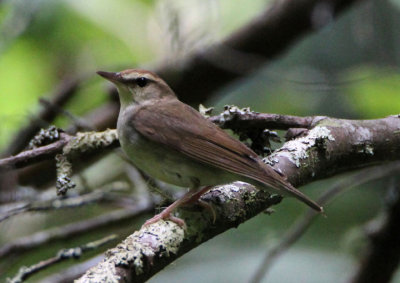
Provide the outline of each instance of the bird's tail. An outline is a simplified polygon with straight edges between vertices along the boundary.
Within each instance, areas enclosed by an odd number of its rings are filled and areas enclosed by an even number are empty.
[[[263,184],[273,188],[278,191],[278,193],[284,196],[288,196],[297,198],[299,200],[318,212],[324,214],[323,207],[304,194],[293,186],[283,177],[271,168],[271,170],[269,170],[269,174],[266,174],[261,176],[257,176],[257,180],[262,182]]]
[[[300,191],[293,186],[280,174],[271,167],[260,161],[260,167],[264,170],[263,174],[249,174],[246,176],[255,181],[260,182],[265,186],[272,188],[279,194],[286,196],[291,196],[296,198],[306,204],[313,209],[318,212],[324,214],[323,207],[318,204]]]
[[[316,211],[325,215],[323,207],[321,206],[310,198],[294,187],[288,182],[283,182],[285,183],[281,183],[281,184],[285,189],[286,194],[294,197],[306,204],[310,207]]]

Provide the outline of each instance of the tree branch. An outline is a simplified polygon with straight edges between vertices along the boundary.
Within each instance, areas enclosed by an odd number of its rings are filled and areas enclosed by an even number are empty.
[[[236,182],[226,186],[217,187],[202,196],[202,200],[214,204],[219,203],[215,206],[217,215],[216,223],[212,224],[212,216],[200,208],[195,207],[187,210],[179,210],[179,217],[186,220],[187,230],[170,221],[161,221],[140,230],[131,235],[115,248],[108,251],[105,260],[87,272],[78,282],[100,282],[104,279],[117,282],[143,282],[174,260],[202,243],[227,230],[236,227],[245,220],[254,216],[265,208],[282,201],[280,196],[270,197],[268,193],[259,190],[248,184],[240,182]]]
[[[52,274],[45,278],[41,279],[41,283],[55,283],[53,282],[62,283],[70,283],[74,281],[74,280],[82,275],[88,269],[99,263],[104,257],[104,255],[98,255],[88,260],[78,264],[73,265],[73,266],[65,268],[57,273]]]
[[[317,118],[312,116],[304,117],[266,113],[260,113],[249,111],[248,108],[240,109],[234,106],[226,106],[224,112],[216,116],[213,116],[208,119],[224,129],[231,129],[235,131],[240,131],[252,129],[260,129],[287,130],[290,128],[303,128],[307,129],[311,128],[313,121]]]
[[[99,135],[107,134],[109,132],[114,134],[115,130],[110,130],[102,132],[91,132],[79,133],[75,136],[72,136],[65,133],[60,133],[60,139],[57,141],[48,145],[35,148],[31,150],[24,151],[17,155],[5,158],[0,160],[0,172],[12,169],[25,167],[32,164],[45,160],[50,160],[55,158],[57,154],[65,152],[65,150],[72,151],[69,149],[73,148],[76,152],[78,145],[81,151],[79,153],[92,153],[95,151],[99,152],[99,149],[111,149],[119,146],[119,141],[115,139],[106,142],[101,139]],[[93,146],[89,146],[89,142],[93,142]]]
[[[129,209],[123,209],[110,212],[91,219],[88,219],[43,231],[38,232],[28,236],[20,238],[5,244],[0,249],[0,258],[3,258],[9,255],[28,251],[42,246],[57,240],[71,238],[89,231],[106,227],[112,225],[120,223],[124,221],[138,217],[154,210],[154,205],[147,203],[141,203]]]
[[[15,207],[4,212],[0,212],[0,223],[5,220],[13,216],[28,212],[40,212],[52,210],[56,210],[70,208],[74,208],[86,205],[92,203],[98,202],[106,200],[110,201],[113,197],[112,191],[127,190],[127,183],[126,185],[122,183],[115,182],[113,183],[107,184],[99,188],[84,194],[79,194],[76,196],[65,198],[52,198],[44,200],[34,201],[20,204]]]
[[[13,169],[21,168],[41,161],[55,158],[56,154],[61,153],[72,137],[65,133],[60,133],[60,140],[45,146],[40,147],[30,150],[24,151],[15,156],[8,157],[0,160],[0,172]]]
[[[200,198],[214,206],[217,217],[216,223],[212,224],[212,216],[203,211],[195,211],[183,208],[178,211],[179,217],[184,219],[188,225],[186,230],[169,221],[161,221],[140,230],[130,236],[116,248],[109,251],[104,261],[88,271],[78,282],[89,282],[107,280],[119,282],[143,282],[177,258],[211,238],[249,219],[270,206],[281,201],[278,197],[271,197],[263,190],[259,190],[245,183],[237,182],[233,184],[216,187]],[[321,118],[316,118],[312,123],[313,127],[302,137],[287,142],[279,149],[264,160],[277,170],[287,176],[289,182],[296,186],[303,185],[312,181],[339,173],[344,171],[391,160],[400,159],[400,136],[398,132],[400,120],[399,116],[391,116],[383,119],[362,121]]]
[[[332,124],[344,125],[347,129],[347,133],[339,130],[341,145],[344,147],[340,149],[339,154],[347,152],[348,156],[343,162],[352,162],[352,155],[358,159],[353,162],[357,164],[363,159],[370,160],[370,163],[396,159],[399,151],[393,144],[398,139],[385,139],[392,135],[399,136],[397,128],[400,120],[397,116],[391,116],[382,119],[368,120],[355,120],[337,119],[321,116],[313,116],[303,117],[287,115],[260,113],[249,111],[245,112],[236,108],[230,107],[229,109],[217,116],[210,117],[211,121],[215,122],[223,128],[246,130],[270,128],[271,129],[288,129],[294,127],[307,128],[309,129],[321,121],[326,121],[327,125]],[[57,153],[61,153],[64,147],[75,138],[61,132],[61,139],[55,143],[42,147],[28,151],[23,152],[18,155],[0,160],[0,172],[14,167],[20,168],[42,160],[53,159]],[[365,131],[374,140],[365,140],[357,141],[352,132],[358,130]],[[107,146],[107,148],[113,148],[119,145],[117,140],[115,142]],[[336,164],[332,158],[332,162],[326,165],[327,168]],[[373,147],[378,148],[378,155],[375,155]],[[396,155],[390,154],[393,149]],[[347,128],[354,125],[355,129]],[[377,128],[373,125],[384,127],[382,128]],[[350,163],[348,168],[354,168]],[[367,161],[364,166],[370,165]],[[331,175],[328,169],[327,176]],[[347,136],[351,138],[348,143]],[[337,127],[332,128],[335,132]],[[297,160],[299,157],[293,157]],[[389,146],[385,147],[388,142]],[[285,150],[284,146],[281,150]]]
[[[29,267],[21,267],[15,277],[9,280],[10,283],[20,283],[24,281],[36,273],[55,264],[68,259],[77,259],[81,257],[83,253],[91,250],[96,249],[116,239],[118,237],[115,235],[111,235],[106,237],[99,240],[88,243],[75,248],[63,249],[58,252],[56,256],[40,262]]]

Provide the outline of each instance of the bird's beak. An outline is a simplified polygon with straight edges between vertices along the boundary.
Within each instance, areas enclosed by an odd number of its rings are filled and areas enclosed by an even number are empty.
[[[123,81],[123,79],[120,73],[119,72],[115,73],[113,72],[97,71],[97,74],[110,81],[114,83],[122,83]]]

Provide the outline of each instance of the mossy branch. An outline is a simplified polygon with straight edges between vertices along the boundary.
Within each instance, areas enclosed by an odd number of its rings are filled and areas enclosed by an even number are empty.
[[[271,196],[263,191],[244,183],[237,183],[217,187],[202,196],[201,200],[207,202],[214,207],[217,216],[214,224],[210,214],[200,208],[184,209],[178,209],[179,217],[185,220],[187,226],[186,230],[169,221],[160,221],[134,233],[118,246],[108,252],[103,262],[89,270],[78,282],[99,282],[103,281],[124,282],[142,282],[146,280],[177,258],[211,238],[236,226],[263,211],[272,205],[281,201],[280,196]],[[289,141],[264,160],[276,170],[287,176],[289,182],[296,186],[304,185],[318,179],[337,174],[344,171],[400,159],[400,135],[396,134],[400,126],[400,117],[396,115],[376,120],[346,120],[323,117],[315,117],[310,122],[310,129],[306,130],[300,137]]]

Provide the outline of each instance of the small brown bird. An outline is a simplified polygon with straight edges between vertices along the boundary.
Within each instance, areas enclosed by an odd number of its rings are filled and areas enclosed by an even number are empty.
[[[191,189],[182,198],[176,201],[162,212],[146,222],[145,226],[161,219],[169,219],[181,225],[185,224],[182,220],[171,215],[174,209],[183,204],[195,201],[212,186],[241,180],[273,193],[297,198],[319,212],[324,211],[319,205],[299,191],[259,158],[256,153],[239,141],[233,138],[189,106],[179,101],[173,91],[162,79],[152,72],[136,69],[129,69],[118,73],[98,71],[98,74],[115,84],[119,92],[121,104],[117,127],[120,142],[123,150],[136,166],[151,176],[164,182]]]

